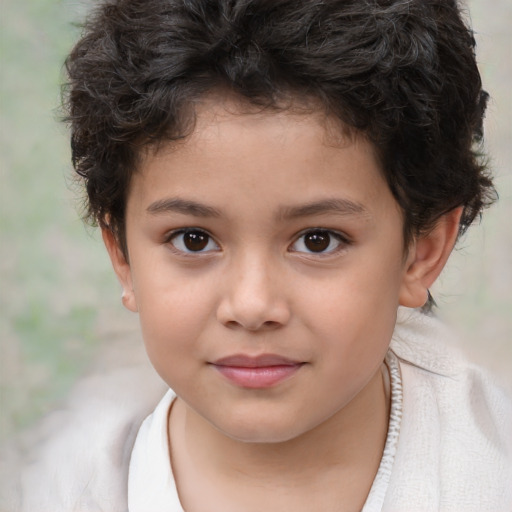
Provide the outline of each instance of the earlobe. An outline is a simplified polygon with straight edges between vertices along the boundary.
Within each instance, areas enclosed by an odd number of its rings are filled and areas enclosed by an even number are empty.
[[[422,307],[428,300],[428,291],[443,269],[456,241],[463,207],[459,207],[443,215],[436,223],[433,229],[426,234],[418,237],[411,245],[404,269],[404,274],[399,299],[400,305],[413,308]]]
[[[138,310],[135,297],[130,266],[113,233],[107,228],[102,228],[102,237],[113,266],[115,272],[122,286],[122,303],[127,309],[133,312],[137,312]]]

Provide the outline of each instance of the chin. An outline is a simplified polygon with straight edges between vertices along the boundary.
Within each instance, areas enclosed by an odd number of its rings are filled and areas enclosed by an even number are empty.
[[[298,437],[304,433],[296,424],[281,424],[275,418],[271,418],[271,421],[262,421],[261,418],[248,422],[226,425],[214,425],[222,434],[238,442],[260,444],[270,444],[283,443],[289,441]]]

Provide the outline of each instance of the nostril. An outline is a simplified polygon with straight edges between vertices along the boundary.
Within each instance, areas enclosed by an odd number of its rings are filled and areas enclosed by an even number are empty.
[[[279,328],[280,325],[283,325],[279,322],[275,321],[265,321],[265,322],[252,325],[248,323],[241,324],[243,323],[233,320],[231,320],[223,323],[228,328],[233,329],[237,329],[242,328],[248,331],[254,331],[271,330]]]
[[[234,329],[239,328],[242,326],[237,322],[232,320],[230,321],[224,322],[224,325],[228,328]]]
[[[268,285],[268,278],[263,282],[260,275],[260,284],[250,279],[245,274],[245,280],[238,281],[223,294],[216,310],[216,319],[229,329],[241,328],[251,331],[272,330],[284,325],[288,322],[291,313],[287,302],[284,296]]]
[[[271,330],[279,328],[282,324],[280,322],[274,321],[266,321],[257,325],[247,325],[246,324],[245,329],[249,331],[254,331]]]

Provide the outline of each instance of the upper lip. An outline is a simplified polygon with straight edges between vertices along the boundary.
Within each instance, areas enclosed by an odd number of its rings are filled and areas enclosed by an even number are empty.
[[[265,354],[257,356],[251,356],[243,354],[238,354],[221,358],[213,362],[212,364],[219,366],[241,367],[250,368],[268,367],[275,366],[285,366],[283,365],[292,366],[301,364],[301,362],[283,356],[272,354]]]

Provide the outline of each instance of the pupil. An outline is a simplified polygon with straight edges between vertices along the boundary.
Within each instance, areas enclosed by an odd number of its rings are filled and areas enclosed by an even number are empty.
[[[198,251],[203,250],[207,246],[208,242],[208,237],[205,233],[197,232],[188,232],[184,234],[184,244],[188,250],[193,251]]]
[[[306,235],[305,240],[305,244],[308,249],[313,252],[320,252],[325,251],[328,247],[330,243],[330,235],[325,232],[314,232]]]

